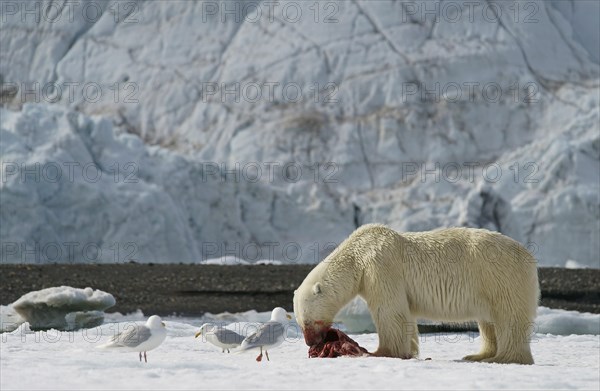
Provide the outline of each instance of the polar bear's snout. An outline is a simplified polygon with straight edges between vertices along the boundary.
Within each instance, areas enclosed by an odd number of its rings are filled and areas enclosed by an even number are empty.
[[[302,330],[304,335],[305,343],[309,346],[313,346],[319,344],[324,339],[326,334],[330,327],[331,326],[326,324],[322,321],[316,321],[312,323],[304,323],[302,326]]]

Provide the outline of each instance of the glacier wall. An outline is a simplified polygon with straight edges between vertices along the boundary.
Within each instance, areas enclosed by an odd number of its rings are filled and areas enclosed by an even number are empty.
[[[0,41],[2,193],[0,199],[2,262],[195,262],[225,255],[253,261],[317,262],[359,224],[381,221],[399,230],[423,230],[458,225],[496,229],[526,244],[542,265],[600,265],[600,178],[598,26],[595,2],[478,1],[412,2],[292,2],[82,1],[74,4],[3,2]]]

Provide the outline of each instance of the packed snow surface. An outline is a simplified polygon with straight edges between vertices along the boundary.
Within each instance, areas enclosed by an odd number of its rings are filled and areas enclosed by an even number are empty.
[[[536,364],[531,366],[472,363],[460,361],[461,357],[476,352],[480,343],[478,333],[459,333],[425,334],[420,337],[421,355],[419,359],[404,360],[372,357],[360,358],[313,359],[307,357],[308,349],[294,324],[289,325],[288,338],[281,346],[269,352],[271,361],[255,362],[255,353],[228,354],[199,338],[193,337],[204,320],[189,318],[166,318],[167,338],[161,346],[148,353],[148,363],[140,363],[137,353],[118,353],[93,348],[134,321],[143,320],[143,315],[139,313],[130,316],[110,315],[113,322],[93,329],[70,332],[32,332],[26,323],[16,330],[2,335],[0,388],[5,389],[218,389],[489,389],[597,389],[600,384],[600,341],[598,335],[574,335],[562,336],[540,333],[532,335],[531,347]],[[237,317],[251,321],[238,323],[234,329],[250,332],[256,328],[256,319],[267,320],[269,313],[248,312]],[[377,347],[377,334],[351,335],[358,343],[371,351]],[[34,368],[32,375],[23,375]]]

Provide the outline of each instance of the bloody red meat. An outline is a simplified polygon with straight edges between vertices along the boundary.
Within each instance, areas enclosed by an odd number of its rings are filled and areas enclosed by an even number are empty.
[[[312,358],[318,357],[321,358],[333,358],[341,356],[357,356],[370,355],[367,350],[358,345],[358,343],[341,331],[333,328],[329,328],[322,339],[318,344],[310,346],[308,354]]]

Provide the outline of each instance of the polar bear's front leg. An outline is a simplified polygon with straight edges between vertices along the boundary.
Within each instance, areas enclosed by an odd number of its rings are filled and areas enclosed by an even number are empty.
[[[417,324],[414,318],[408,310],[408,305],[404,306],[394,303],[384,303],[371,308],[372,317],[376,327],[379,339],[379,344],[378,348],[372,355],[383,357],[392,357],[406,359],[417,357],[419,353],[418,332]]]
[[[463,357],[463,360],[470,361],[481,361],[495,356],[497,351],[497,346],[495,332],[493,323],[480,320],[478,323],[482,345],[480,352],[477,354],[470,355]]]

